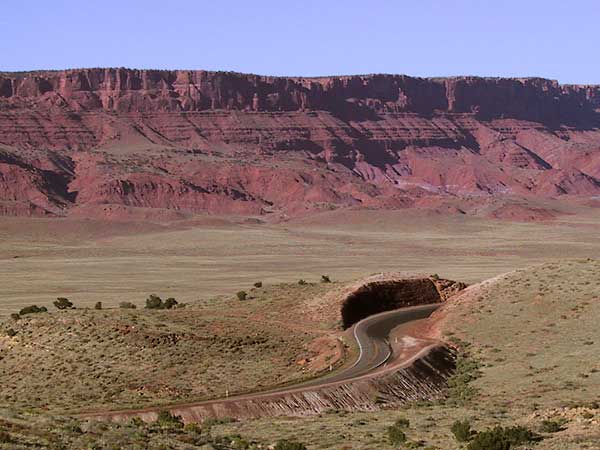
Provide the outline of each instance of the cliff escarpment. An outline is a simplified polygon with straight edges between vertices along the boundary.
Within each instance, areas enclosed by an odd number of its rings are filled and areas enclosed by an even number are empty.
[[[436,208],[460,213],[477,211],[481,206],[505,198],[597,197],[600,193],[600,86],[563,85],[540,78],[511,79],[466,77],[424,79],[398,75],[370,75],[310,78],[262,76],[220,72],[111,69],[85,69],[77,70],[0,74],[0,214],[64,216],[102,215],[104,211],[134,211],[138,208],[152,208],[158,217],[165,211],[288,216],[341,207],[396,208]],[[514,210],[504,204],[499,214],[514,214]]]

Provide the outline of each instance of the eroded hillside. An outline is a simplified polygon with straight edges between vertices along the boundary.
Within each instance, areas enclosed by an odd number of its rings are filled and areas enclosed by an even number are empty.
[[[78,70],[0,75],[0,214],[119,218],[133,215],[138,208],[153,208],[155,217],[172,217],[199,212],[273,216],[277,218],[342,207],[395,208],[428,208],[453,213],[478,213],[491,203],[493,217],[517,219],[549,219],[555,211],[513,204],[513,199],[575,196],[587,204],[600,195],[600,135],[598,113],[600,90],[595,86],[570,86],[543,79],[503,79],[466,77],[443,79],[425,79],[391,75],[376,75],[312,78],[286,78],[203,71],[152,71],[121,69],[86,69]]]

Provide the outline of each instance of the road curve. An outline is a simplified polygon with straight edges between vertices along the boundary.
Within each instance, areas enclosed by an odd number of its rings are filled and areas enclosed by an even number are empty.
[[[397,326],[429,317],[441,304],[437,303],[425,305],[413,306],[379,313],[368,317],[356,323],[351,329],[359,349],[359,354],[355,362],[350,367],[308,381],[260,392],[236,395],[224,398],[183,404],[176,404],[159,407],[84,413],[79,416],[86,418],[100,417],[105,418],[113,415],[134,414],[175,408],[179,409],[187,407],[233,402],[243,400],[258,399],[276,394],[302,391],[306,389],[346,383],[368,374],[383,365],[392,355],[392,350],[388,340],[391,331]]]

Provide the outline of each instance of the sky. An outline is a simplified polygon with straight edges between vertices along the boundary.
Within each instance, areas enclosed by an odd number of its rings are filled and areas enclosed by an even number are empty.
[[[308,76],[378,73],[398,73],[416,76],[536,76],[558,80],[562,83],[600,84],[600,0],[409,0],[320,0],[244,0],[176,0],[89,0],[27,0],[23,1],[3,1],[0,10],[0,71],[104,67],[223,70],[268,75]]]

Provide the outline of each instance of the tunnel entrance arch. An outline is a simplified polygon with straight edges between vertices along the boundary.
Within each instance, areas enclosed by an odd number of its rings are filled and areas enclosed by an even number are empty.
[[[341,311],[343,329],[348,328],[357,322],[369,316],[382,312],[410,306],[438,303],[442,301],[442,297],[435,284],[430,278],[417,279],[391,280],[369,282],[348,295],[342,304]]]

